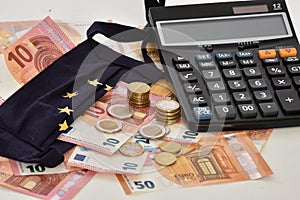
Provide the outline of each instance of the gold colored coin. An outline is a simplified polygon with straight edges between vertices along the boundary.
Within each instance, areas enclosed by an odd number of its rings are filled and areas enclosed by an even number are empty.
[[[108,118],[104,118],[97,120],[96,124],[96,128],[101,131],[105,133],[115,133],[121,130],[122,128],[122,123],[116,120]]]
[[[150,86],[145,83],[141,82],[133,82],[129,84],[128,85],[127,87],[130,92],[138,94],[149,93],[150,91]]]
[[[162,123],[169,125],[171,125],[177,123],[179,121],[180,121],[181,118],[180,117],[175,119],[169,119],[161,118],[157,116],[156,115],[156,119]]]
[[[165,142],[159,145],[159,146],[161,150],[162,151],[171,153],[176,154],[178,154],[181,150],[182,147],[181,144],[173,142]]]
[[[161,116],[167,116],[165,117],[180,115],[181,111],[179,108],[177,111],[173,112],[163,112],[158,109],[156,109],[156,113]]]
[[[167,152],[162,152],[158,153],[155,157],[155,159],[154,157],[156,163],[163,166],[167,166],[171,165],[175,163],[177,159],[175,155],[171,153]]]
[[[127,142],[123,144],[119,149],[119,150],[122,154],[126,156],[135,157],[143,154],[144,153],[144,149],[143,146],[138,143],[134,142]]]
[[[140,108],[146,107],[150,105],[150,101],[146,103],[138,103],[130,101],[129,100],[129,104],[135,107]]]
[[[158,113],[155,114],[156,117],[161,119],[164,120],[173,120],[177,119],[181,117],[181,114],[180,113],[172,116],[171,115],[167,116],[162,115]]]

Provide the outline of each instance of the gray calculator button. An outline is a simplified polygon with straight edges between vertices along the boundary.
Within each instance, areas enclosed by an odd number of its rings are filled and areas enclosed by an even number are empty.
[[[221,77],[221,75],[219,71],[217,70],[203,70],[202,73],[204,79],[207,80],[213,80],[220,79]]]
[[[220,106],[215,106],[216,113],[219,119],[220,118],[232,119],[236,117],[236,112],[233,106],[231,105],[222,105]]]
[[[207,86],[209,91],[214,93],[215,92],[220,92],[225,91],[225,86],[223,81],[216,81],[212,82],[207,82]]]

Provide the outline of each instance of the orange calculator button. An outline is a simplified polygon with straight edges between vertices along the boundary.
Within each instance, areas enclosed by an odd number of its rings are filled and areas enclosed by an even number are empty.
[[[288,57],[296,56],[297,54],[297,49],[295,48],[281,48],[283,49],[279,49],[279,55],[281,58]]]
[[[276,56],[276,52],[275,49],[268,49],[266,50],[259,50],[258,53],[260,59],[273,58],[277,57]]]

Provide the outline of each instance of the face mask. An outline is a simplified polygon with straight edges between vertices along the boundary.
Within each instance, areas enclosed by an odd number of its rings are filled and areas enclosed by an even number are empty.
[[[63,154],[75,145],[55,139],[64,131],[67,130],[76,118],[77,118],[97,100],[114,87],[119,80],[129,83],[135,81],[150,83],[156,82],[163,77],[163,73],[154,65],[152,61],[146,54],[145,46],[152,35],[152,31],[146,28],[142,30],[135,28],[118,24],[99,22],[95,22],[89,29],[87,33],[88,39],[81,43],[76,47],[61,57],[38,75],[26,84],[3,103],[0,107],[0,155],[20,161],[30,163],[38,163],[47,167],[54,167],[63,162],[64,158]],[[101,34],[115,41],[124,42],[142,41],[142,50],[145,62],[136,60],[121,54],[94,40],[93,37],[96,34]],[[158,2],[148,5],[150,1],[145,1],[147,11],[149,6],[160,5]]]

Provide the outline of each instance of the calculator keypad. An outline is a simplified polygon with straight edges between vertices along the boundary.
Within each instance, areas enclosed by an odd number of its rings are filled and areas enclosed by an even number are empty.
[[[276,117],[280,115],[291,115],[300,113],[300,101],[299,97],[300,87],[300,62],[296,48],[290,47],[288,48],[252,50],[247,50],[232,52],[222,52],[200,53],[195,54],[196,66],[192,66],[187,58],[181,57],[173,58],[174,67],[178,72],[193,111],[195,119],[207,121],[213,118],[222,119],[226,119],[230,124],[230,120],[242,120],[258,118],[262,120],[272,117]]]

